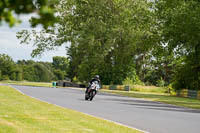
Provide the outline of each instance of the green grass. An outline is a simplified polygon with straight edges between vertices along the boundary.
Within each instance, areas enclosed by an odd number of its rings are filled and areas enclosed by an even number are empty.
[[[149,93],[134,92],[132,91],[129,92],[121,91],[103,90],[100,90],[103,92],[112,93],[112,94],[116,94],[124,96],[139,98],[141,98],[153,101],[161,102],[169,104],[181,106],[189,108],[198,109],[200,109],[200,100],[194,99],[185,98],[173,96],[168,95],[170,94],[165,94]]]
[[[167,93],[168,91],[168,87],[161,87],[151,86],[137,85],[127,85],[129,86],[131,91],[142,92],[146,92],[161,93]],[[116,85],[118,91],[119,90],[124,90],[124,86],[126,85]],[[108,90],[109,89],[109,85],[103,85],[103,89],[107,89]]]
[[[131,91],[143,92],[147,92],[160,93],[166,93],[167,91],[167,87],[162,87],[150,86],[136,85],[131,85],[130,87]]]
[[[14,89],[10,87],[6,86],[0,86],[0,133],[92,133],[90,132],[99,133],[138,133],[140,132],[123,126],[122,126],[100,119],[89,116],[72,110],[59,107],[51,104],[45,103],[29,97],[20,93]]]
[[[7,80],[3,81],[0,81],[0,83],[9,84],[21,85],[30,86],[37,86],[48,87],[52,87],[52,83],[48,82],[50,83],[46,82],[34,82],[20,81],[16,81]]]

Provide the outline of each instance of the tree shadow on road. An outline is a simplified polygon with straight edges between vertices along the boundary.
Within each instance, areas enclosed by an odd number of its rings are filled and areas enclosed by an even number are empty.
[[[120,104],[134,106],[141,108],[155,110],[173,111],[180,112],[195,113],[200,113],[200,110],[198,109],[191,109],[187,108],[174,105],[168,104],[152,101],[143,100],[139,99],[133,99],[129,98],[131,99],[125,98],[127,99],[121,98],[111,98],[109,99],[105,99],[107,100],[119,102]]]
[[[185,98],[173,96],[160,94],[155,94],[143,93],[127,92],[114,92],[114,94],[115,94],[127,97],[132,97],[142,99],[140,98],[149,100],[151,100],[147,102],[151,103],[152,101],[155,105],[155,102],[159,103],[160,102],[168,104],[171,104],[173,108],[173,106],[174,106],[178,107],[176,106],[188,107],[186,108],[200,109],[200,100],[194,99]],[[130,102],[133,102],[131,101],[135,99],[130,99]],[[143,100],[139,100],[140,102]]]

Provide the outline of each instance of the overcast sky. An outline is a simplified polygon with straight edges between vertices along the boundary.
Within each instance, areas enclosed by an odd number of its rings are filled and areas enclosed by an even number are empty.
[[[6,24],[4,24],[0,25],[0,54],[7,54],[12,57],[13,60],[15,61],[24,59],[27,60],[43,61],[53,62],[52,61],[52,57],[55,56],[66,56],[66,54],[65,47],[63,46],[57,49],[59,50],[55,51],[52,51],[44,53],[41,58],[32,58],[30,55],[33,49],[33,45],[31,44],[27,45],[23,44],[20,44],[20,39],[19,41],[16,37],[16,33],[24,29],[31,29],[28,20],[31,16],[32,15],[21,15],[20,18],[22,21],[22,23],[18,26],[11,28]],[[37,29],[40,29],[40,27],[37,27]]]

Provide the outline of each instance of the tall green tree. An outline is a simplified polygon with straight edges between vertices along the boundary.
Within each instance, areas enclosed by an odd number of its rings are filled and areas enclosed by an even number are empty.
[[[54,75],[55,75],[55,79],[58,80],[63,80],[64,78],[64,72],[59,69],[57,69],[53,71]]]
[[[23,67],[23,78],[26,80],[30,81],[43,82],[47,82],[51,81],[54,77],[53,73],[46,67],[43,64],[39,63],[35,63],[31,65],[27,65]]]
[[[165,85],[171,84],[169,83],[172,82],[172,79],[174,75],[175,70],[174,69],[176,65],[176,62],[177,58],[174,53],[174,52],[169,51],[168,47],[161,45],[160,45],[156,47],[152,49],[152,50],[148,56],[150,56],[146,59],[148,60],[146,64],[145,62],[145,70],[144,82],[150,83],[154,85],[156,85],[158,81],[162,79],[165,83]]]
[[[11,57],[5,54],[0,54],[0,69],[2,77],[1,79],[3,79],[4,76],[6,78],[4,79],[9,79],[10,78],[12,73],[15,68],[15,64]]]
[[[56,26],[45,30],[45,29],[40,32],[32,31],[34,32],[26,31],[19,32],[17,36],[22,39],[22,43],[28,43],[32,38],[37,48],[32,52],[32,56],[35,56],[47,50],[51,50],[70,41],[70,45],[67,50],[70,61],[70,74],[71,78],[76,77],[81,81],[88,81],[93,76],[98,73],[103,80],[103,83],[110,84],[111,82],[114,84],[121,84],[123,80],[127,77],[130,69],[132,69],[133,58],[137,53],[137,49],[141,49],[144,51],[150,49],[154,42],[152,38],[155,28],[151,26],[154,22],[152,10],[150,8],[150,3],[146,0],[134,0],[136,1],[128,0],[98,0],[94,1],[88,0],[81,0],[77,1],[71,0],[66,1],[62,0],[57,7],[58,16],[59,20]]]
[[[55,69],[59,69],[67,73],[68,72],[69,62],[68,58],[59,56],[55,56],[54,55],[52,64]]]
[[[180,56],[180,57],[184,58],[180,60],[183,61],[177,65],[176,74],[175,78],[174,79],[176,83],[176,88],[200,89],[200,33],[200,14],[199,16],[200,8],[200,2],[197,0],[191,0],[187,1],[183,0],[176,1],[170,0],[156,0],[155,3],[156,10],[157,22],[160,38],[160,45],[163,44],[167,44],[168,48],[172,51],[176,52],[176,56]]]
[[[53,78],[53,73],[47,69],[46,68],[44,65],[37,63],[33,65],[35,74],[37,77],[36,81],[44,82],[48,82],[52,80]]]

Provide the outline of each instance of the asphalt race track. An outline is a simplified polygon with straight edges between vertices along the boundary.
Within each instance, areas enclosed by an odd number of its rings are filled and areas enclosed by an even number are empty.
[[[120,123],[131,127],[143,130],[148,132],[155,133],[200,133],[200,110],[190,109],[175,106],[171,105],[165,104],[149,101],[133,98],[123,97],[104,93],[100,93],[96,95],[93,101],[84,101],[84,91],[82,90],[63,88],[53,88],[39,87],[19,86],[13,85],[11,86],[28,95],[34,97],[43,101],[58,105],[63,107],[68,108],[75,110],[95,116]]]

